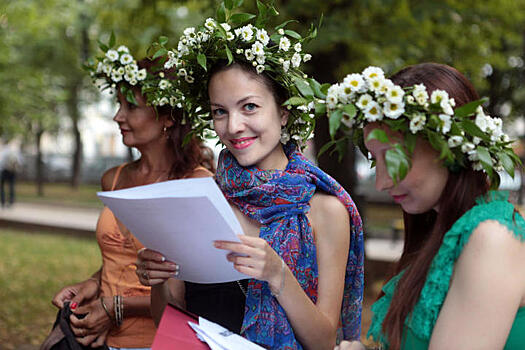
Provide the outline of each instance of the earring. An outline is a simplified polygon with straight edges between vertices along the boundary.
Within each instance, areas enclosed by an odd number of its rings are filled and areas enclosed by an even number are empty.
[[[167,139],[171,138],[170,137],[170,136],[167,131],[168,130],[167,126],[164,126],[163,131],[163,136]]]

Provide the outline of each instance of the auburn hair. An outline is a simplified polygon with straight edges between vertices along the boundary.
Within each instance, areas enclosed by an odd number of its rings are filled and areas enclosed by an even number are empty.
[[[463,214],[474,206],[477,197],[486,193],[489,188],[488,177],[481,171],[474,171],[470,166],[457,172],[449,172],[448,180],[438,202],[439,213],[432,209],[427,212],[419,214],[411,214],[403,212],[405,231],[405,239],[402,255],[394,269],[394,273],[404,272],[398,283],[389,308],[382,325],[382,330],[389,342],[389,349],[400,350],[402,346],[404,325],[418,300],[422,290],[432,261],[441,246],[444,235]],[[424,63],[407,67],[392,76],[391,80],[396,84],[405,87],[421,84],[425,85],[429,94],[436,89],[445,90],[455,101],[458,107],[480,98],[471,83],[458,71],[452,67],[446,65],[433,63]]]
[[[158,116],[164,116],[172,119],[173,125],[166,130],[169,137],[170,149],[173,155],[173,162],[169,176],[173,179],[182,178],[189,175],[192,171],[200,165],[212,172],[215,172],[214,159],[214,153],[193,135],[185,144],[184,139],[191,131],[191,123],[183,123],[183,111],[179,108],[175,108],[168,104],[155,107]],[[145,58],[137,62],[140,69],[144,68],[151,74],[155,74],[158,66],[163,63],[158,59],[152,60]],[[168,79],[177,79],[176,75],[170,70],[162,70]]]

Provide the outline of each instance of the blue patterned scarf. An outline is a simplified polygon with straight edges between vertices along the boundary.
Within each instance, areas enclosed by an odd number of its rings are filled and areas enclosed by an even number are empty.
[[[362,222],[356,207],[348,193],[332,178],[314,165],[292,146],[284,149],[289,161],[285,171],[277,170],[263,171],[254,166],[250,167],[241,167],[229,151],[223,150],[220,156],[216,179],[226,198],[237,206],[243,213],[261,224],[260,234],[286,263],[309,298],[316,304],[317,294],[318,272],[314,237],[306,215],[310,207],[308,203],[317,190],[337,197],[349,211],[351,226],[349,232],[351,234],[341,315],[343,339],[359,339],[361,327],[361,312],[363,289],[363,266],[364,256]],[[289,349],[302,349],[287,318],[284,310],[272,295],[267,282],[251,279],[248,286],[244,318],[241,332],[247,339],[270,348]]]

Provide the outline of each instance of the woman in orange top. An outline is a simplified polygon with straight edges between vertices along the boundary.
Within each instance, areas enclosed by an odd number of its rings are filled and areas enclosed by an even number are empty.
[[[137,251],[143,247],[137,239],[119,222],[108,208],[104,207],[99,218],[96,231],[96,237],[100,247],[103,261],[100,270],[84,281],[62,288],[53,298],[53,304],[59,308],[63,307],[65,301],[70,300],[70,307],[73,311],[70,322],[79,343],[96,347],[105,343],[111,348],[150,348],[152,343],[156,329],[150,314],[150,287],[141,285],[135,273],[135,262],[137,258]],[[203,152],[205,148],[194,138],[182,147],[183,138],[190,130],[190,123],[183,125],[181,111],[166,104],[154,108],[148,104],[147,94],[141,93],[140,84],[122,83],[115,84],[108,78],[113,86],[118,87],[117,96],[120,107],[114,118],[120,128],[124,144],[129,147],[136,147],[142,156],[136,161],[124,164],[106,171],[101,180],[102,191],[115,190],[180,178],[213,176],[211,172],[200,164],[211,164]],[[148,75],[155,74],[163,78],[167,72],[161,70],[153,73],[155,61],[143,60],[137,64],[138,69],[146,68]],[[122,46],[116,51],[121,57],[115,64],[121,61],[126,52],[121,50]],[[75,317],[82,314],[88,315],[84,318]],[[134,98],[128,95],[132,91]]]

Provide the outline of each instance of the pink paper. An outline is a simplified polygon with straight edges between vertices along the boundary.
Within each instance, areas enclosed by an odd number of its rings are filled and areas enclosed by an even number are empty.
[[[152,350],[169,350],[173,349],[204,350],[209,350],[208,345],[200,341],[193,330],[188,324],[188,321],[198,323],[198,319],[185,311],[178,308],[178,307],[168,304],[165,309],[154,339],[152,346]]]

